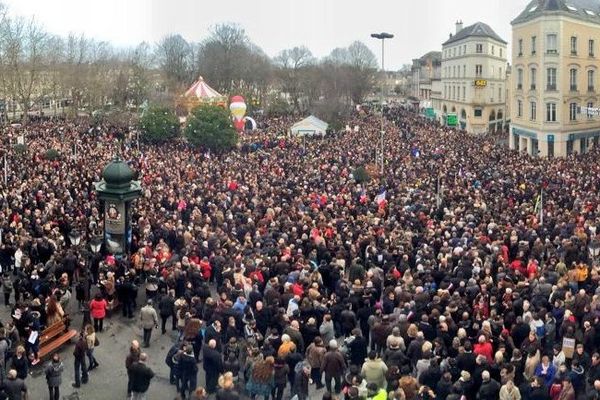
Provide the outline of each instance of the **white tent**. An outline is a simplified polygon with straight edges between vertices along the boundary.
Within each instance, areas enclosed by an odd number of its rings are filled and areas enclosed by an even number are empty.
[[[291,128],[291,134],[295,136],[302,136],[325,135],[328,128],[328,124],[312,115],[294,124]]]

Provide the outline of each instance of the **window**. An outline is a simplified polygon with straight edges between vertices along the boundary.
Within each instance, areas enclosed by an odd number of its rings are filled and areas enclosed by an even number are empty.
[[[502,79],[503,79],[502,73],[502,69],[500,66],[499,71],[499,78]]]
[[[576,120],[577,110],[577,103],[570,103],[569,106],[569,119],[570,121],[574,121]]]
[[[499,50],[499,56],[502,57],[503,55],[503,50],[501,47]]]
[[[523,54],[523,39],[519,39],[518,42],[518,56],[522,56]]]
[[[476,44],[476,53],[483,53],[483,45],[481,44]]]
[[[466,99],[466,88],[467,87],[463,86],[462,91],[462,101],[465,101]]]
[[[530,120],[535,121],[536,119],[537,109],[536,111],[537,106],[535,101],[531,101],[533,102],[530,102]]]
[[[456,55],[456,48],[453,48],[452,51],[453,57],[457,56]]]
[[[479,64],[475,66],[475,73],[476,77],[481,77],[482,75],[482,67],[484,67],[480,64]]]
[[[444,98],[447,99],[448,97],[448,89],[446,84],[444,87]]]
[[[519,100],[517,102],[517,115],[519,118],[522,117],[522,110],[523,112],[522,102],[523,101]]]
[[[554,143],[553,141],[549,141],[547,142],[548,150],[548,155],[547,153],[548,158],[553,158],[554,156]]]
[[[588,70],[588,74],[587,72],[588,78],[588,92],[593,92],[594,90],[594,70]]]
[[[531,90],[535,90],[536,88],[537,71],[536,68],[531,68],[530,72]]]
[[[546,121],[549,122],[556,122],[556,103],[547,103],[546,106]]]
[[[577,53],[577,37],[573,36],[572,36],[570,40],[570,44],[571,52],[572,55],[576,55]]]
[[[454,86],[452,86],[452,99],[454,100],[456,97],[456,87]]]
[[[570,90],[573,91],[577,91],[577,70],[573,68],[571,70],[570,68],[569,74]]]
[[[494,55],[495,55],[495,47],[493,44],[491,47],[491,54]]]
[[[466,76],[466,65],[463,65],[463,78],[467,77]]]
[[[536,54],[536,36],[532,36],[531,39],[531,54],[534,55]]]
[[[493,103],[494,103],[494,99],[495,87],[494,85],[490,85],[490,102]]]
[[[556,90],[556,68],[548,68],[547,71],[547,89],[548,91],[552,91]]]
[[[555,34],[548,34],[546,38],[547,38],[546,49],[547,49],[547,53],[552,54],[556,54],[557,52],[557,35]]]
[[[499,102],[502,102],[502,87],[499,87],[498,90],[498,98]]]
[[[588,42],[588,53],[590,57],[594,57],[594,40],[592,39],[591,38]]]
[[[523,85],[523,69],[521,68],[520,67],[517,71],[517,90],[521,90]]]
[[[453,66],[453,68],[452,77],[455,78],[456,76],[456,66]]]
[[[463,45],[463,54],[466,54],[467,50],[467,46],[466,45],[467,44]]]
[[[475,108],[474,111],[474,116],[480,118],[482,117],[482,109],[480,108]]]
[[[593,108],[593,102],[588,102],[587,104],[587,108],[589,109]],[[588,110],[587,114],[587,118],[590,119],[592,119],[592,113]]]

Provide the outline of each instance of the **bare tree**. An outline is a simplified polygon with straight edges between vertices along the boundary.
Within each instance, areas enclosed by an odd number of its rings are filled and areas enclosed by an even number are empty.
[[[156,48],[156,57],[159,67],[164,74],[170,85],[173,89],[177,89],[186,84],[191,80],[192,63],[193,57],[192,47],[180,34],[166,36],[160,41]]]
[[[7,19],[3,25],[2,62],[2,83],[7,94],[11,96],[13,100],[19,103],[23,116],[23,122],[27,121],[28,113],[31,108],[34,94],[40,81],[40,77],[42,73],[45,47],[47,43],[47,35],[34,20],[28,21],[21,19]]]

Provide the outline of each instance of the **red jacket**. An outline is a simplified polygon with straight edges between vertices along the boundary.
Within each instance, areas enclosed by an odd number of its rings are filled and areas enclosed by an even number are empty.
[[[474,345],[473,352],[474,354],[481,355],[485,356],[489,364],[492,364],[494,360],[493,355],[493,348],[490,342],[485,342],[483,343],[478,343]]]
[[[100,319],[105,318],[106,314],[107,303],[105,299],[99,300],[93,299],[90,303],[90,314],[92,318],[96,319]]]

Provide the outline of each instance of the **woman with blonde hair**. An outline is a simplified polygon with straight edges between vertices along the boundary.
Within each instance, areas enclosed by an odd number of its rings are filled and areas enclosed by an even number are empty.
[[[88,358],[88,371],[89,371],[99,366],[99,364],[95,358],[93,354],[95,346],[100,343],[96,338],[96,334],[94,328],[91,324],[87,324],[85,328],[85,338],[87,346],[86,354]]]
[[[232,372],[227,372],[220,376],[218,382],[219,388],[216,394],[216,400],[235,400],[240,398],[239,393],[235,389],[234,378]]]
[[[17,346],[15,356],[13,356],[11,364],[10,369],[13,369],[17,371],[17,378],[24,380],[28,377],[28,371],[29,363],[24,346],[20,345]]]

